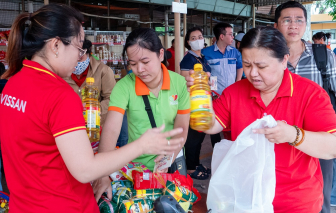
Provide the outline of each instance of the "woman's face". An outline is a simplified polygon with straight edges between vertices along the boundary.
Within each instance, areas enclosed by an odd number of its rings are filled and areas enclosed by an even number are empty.
[[[284,59],[281,61],[278,59],[271,56],[271,51],[263,48],[252,48],[250,49],[244,48],[242,52],[243,64],[243,69],[245,74],[247,78],[253,85],[257,89],[263,92],[269,92],[274,90],[278,88],[281,84],[284,72],[287,66],[288,56],[290,55],[285,55]]]
[[[204,38],[202,34],[203,33],[198,30],[191,32],[189,38],[188,43],[190,46],[192,50],[200,50],[204,48]],[[198,41],[199,40],[200,42],[196,44],[195,41]],[[194,42],[195,44],[191,44]]]
[[[163,61],[164,55],[164,49],[162,49],[161,48],[159,56],[157,53],[141,47],[136,44],[127,48],[126,52],[128,57],[131,68],[134,74],[138,77],[145,83],[150,83],[158,77],[160,72],[161,72],[161,62]]]
[[[57,49],[58,53],[58,57],[57,58],[53,57],[50,58],[54,59],[54,62],[52,66],[54,68],[54,72],[60,76],[62,78],[71,76],[71,73],[74,71],[78,61],[81,61],[79,47],[80,49],[83,45],[84,37],[84,32],[82,28],[79,36],[75,36],[70,40],[70,44],[66,45],[65,45],[60,41],[58,41],[58,45]]]

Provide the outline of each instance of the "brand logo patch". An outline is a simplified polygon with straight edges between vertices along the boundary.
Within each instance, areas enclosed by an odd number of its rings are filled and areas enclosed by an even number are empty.
[[[169,97],[170,105],[177,105],[178,104],[178,100],[176,99],[178,99],[178,95],[173,95]]]

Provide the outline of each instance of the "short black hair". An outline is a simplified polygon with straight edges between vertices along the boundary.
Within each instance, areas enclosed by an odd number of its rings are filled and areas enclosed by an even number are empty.
[[[83,43],[83,49],[87,49],[86,55],[87,54],[91,55],[92,49],[92,42],[90,40],[86,39],[85,39]]]
[[[304,14],[305,20],[307,20],[307,12],[305,7],[300,3],[296,1],[288,1],[278,6],[275,11],[275,23],[278,23],[278,19],[279,19],[281,15],[281,11],[288,8],[299,8],[303,10]]]
[[[124,63],[127,64],[126,57],[126,52],[128,48],[134,45],[138,45],[141,49],[142,48],[146,49],[157,54],[158,58],[159,57],[161,49],[164,49],[160,39],[154,29],[148,28],[140,28],[133,30],[129,35],[126,40],[126,42],[122,52],[123,60],[124,58]]]
[[[174,38],[171,42],[172,46],[174,44],[175,40]]]
[[[228,28],[232,28],[232,26],[230,24],[226,23],[222,23],[224,22],[220,23],[219,23],[214,26],[213,31],[213,32],[215,36],[217,41],[219,40],[219,36],[222,34],[226,35],[226,30],[224,29]]]
[[[325,42],[326,40],[331,38],[331,34],[329,33],[319,32],[315,34],[314,34],[312,38],[314,41],[314,39],[319,40],[320,40],[322,37]]]
[[[203,30],[199,27],[195,27],[188,29],[188,30],[185,37],[184,44],[185,48],[188,48],[186,49],[191,50],[191,48],[189,44],[188,43],[188,42],[190,38],[190,34],[195,31],[200,31],[202,34],[203,36]]]
[[[289,54],[289,49],[285,38],[281,32],[274,28],[269,26],[266,27],[254,28],[248,31],[244,37],[243,38],[240,44],[240,50],[242,53],[244,49],[259,48],[263,48],[271,51],[271,56],[278,59],[279,61],[283,60],[285,55]]]

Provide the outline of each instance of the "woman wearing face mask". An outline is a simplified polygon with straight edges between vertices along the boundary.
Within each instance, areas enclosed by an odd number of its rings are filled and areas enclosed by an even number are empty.
[[[193,70],[194,65],[197,63],[203,64],[203,70],[206,72],[211,72],[211,68],[205,58],[201,53],[201,51],[204,47],[204,40],[201,28],[197,27],[193,27],[187,31],[185,39],[185,47],[189,50],[181,62],[180,65],[181,74],[185,77],[189,75],[189,70]],[[189,127],[187,141],[186,139],[185,149],[187,169],[191,177],[195,179],[204,180],[208,178],[211,173],[210,169],[207,168],[202,165],[199,160],[200,152],[202,143],[206,134],[205,133],[194,130]],[[211,140],[213,144],[221,140],[220,134],[216,134],[211,136]]]
[[[85,39],[82,48],[87,50],[86,54],[83,56],[76,67],[76,70],[72,73],[71,77],[67,77],[63,79],[74,89],[74,90],[81,98],[81,91],[86,85],[86,77],[94,77],[94,85],[98,87],[100,98],[99,96],[99,101],[101,105],[101,125],[103,128],[107,114],[111,91],[116,83],[112,69],[103,63],[97,60],[92,56],[91,51],[92,45],[91,41]]]
[[[79,97],[63,79],[73,72],[77,63],[87,51],[82,49],[84,38],[84,32],[81,24],[84,19],[81,13],[66,5],[50,4],[44,6],[32,14],[22,13],[14,21],[8,41],[7,58],[9,69],[0,77],[9,79],[1,94],[0,111],[0,141],[8,187],[10,191],[11,201],[9,205],[11,213],[26,212],[48,212],[99,213],[99,209],[94,197],[90,182],[115,172],[123,165],[143,154],[163,154],[172,152],[182,146],[182,138],[174,138],[167,144],[167,137],[182,133],[180,129],[174,130],[162,133],[163,128],[152,129],[147,131],[131,144],[109,152],[93,154],[89,139],[86,132],[82,103]]]

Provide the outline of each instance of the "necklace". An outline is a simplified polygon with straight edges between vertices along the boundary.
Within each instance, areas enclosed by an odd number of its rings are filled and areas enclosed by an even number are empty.
[[[292,66],[295,67],[296,67],[297,63],[301,57],[301,56],[305,49],[305,44],[304,46],[303,42],[301,42],[301,50],[299,55],[296,60],[295,58],[295,61],[291,62]]]

